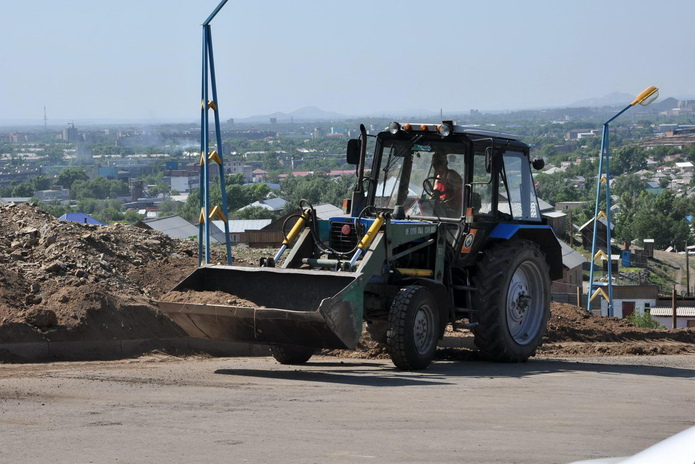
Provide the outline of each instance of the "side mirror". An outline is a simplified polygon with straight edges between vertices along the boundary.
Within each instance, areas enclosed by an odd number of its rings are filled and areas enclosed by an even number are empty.
[[[540,158],[537,158],[532,161],[532,165],[535,170],[540,170],[544,168],[545,167],[545,163],[544,159]]]
[[[360,160],[361,143],[359,139],[349,139],[347,147],[346,162],[351,165],[358,165]]]

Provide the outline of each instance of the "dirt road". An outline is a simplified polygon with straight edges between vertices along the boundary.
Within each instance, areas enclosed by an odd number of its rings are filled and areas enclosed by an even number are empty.
[[[631,454],[695,423],[695,356],[666,356],[544,360],[534,359],[522,365],[439,361],[422,373],[397,372],[389,361],[315,357],[306,365],[298,367],[279,366],[271,358],[197,358],[183,359],[152,355],[133,360],[110,362],[0,365],[0,462],[47,462],[208,463],[231,462],[312,463],[414,462],[499,463],[566,463],[577,459]]]

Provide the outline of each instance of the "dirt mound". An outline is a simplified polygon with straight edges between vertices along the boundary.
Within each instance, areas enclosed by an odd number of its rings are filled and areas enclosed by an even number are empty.
[[[620,342],[658,340],[668,340],[687,343],[695,343],[695,331],[691,329],[652,329],[639,327],[625,319],[604,317],[593,314],[573,305],[557,303],[551,303],[551,314],[548,324],[548,329],[543,342],[547,343],[570,342]]]
[[[624,319],[603,317],[588,312],[579,307],[567,304],[551,303],[551,316],[548,322],[548,328],[543,344],[538,351],[539,356],[604,356],[678,354],[695,353],[695,329],[659,329],[641,328]]]
[[[174,240],[158,232],[121,224],[102,226],[59,221],[30,204],[0,206],[0,275],[0,340],[5,343],[45,340],[67,340],[171,337],[184,335],[178,327],[158,312],[152,301],[171,288],[195,268],[197,261],[196,243]]]

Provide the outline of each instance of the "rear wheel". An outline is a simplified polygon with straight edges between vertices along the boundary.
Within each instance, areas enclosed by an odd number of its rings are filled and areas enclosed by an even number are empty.
[[[542,253],[535,243],[525,240],[511,240],[485,251],[473,280],[477,290],[474,296],[474,320],[480,324],[474,328],[475,344],[485,355],[494,360],[502,362],[522,362],[534,355],[545,332],[550,310],[550,288],[549,269]]]
[[[412,285],[400,289],[393,301],[390,309],[386,341],[389,354],[396,367],[403,370],[413,370],[426,369],[430,364],[436,351],[439,322],[439,312],[434,298],[431,293],[425,286]]]
[[[306,363],[311,358],[315,351],[315,349],[310,347],[297,346],[293,345],[271,345],[270,349],[272,355],[280,364],[293,365]]]

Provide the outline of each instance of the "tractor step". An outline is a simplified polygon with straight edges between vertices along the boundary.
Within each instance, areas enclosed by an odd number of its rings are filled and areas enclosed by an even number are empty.
[[[456,323],[452,324],[452,326],[454,330],[463,329],[471,329],[479,325],[479,323],[475,322],[473,323]]]
[[[475,291],[476,289],[476,287],[467,285],[454,285],[451,287],[455,290],[460,291]]]

